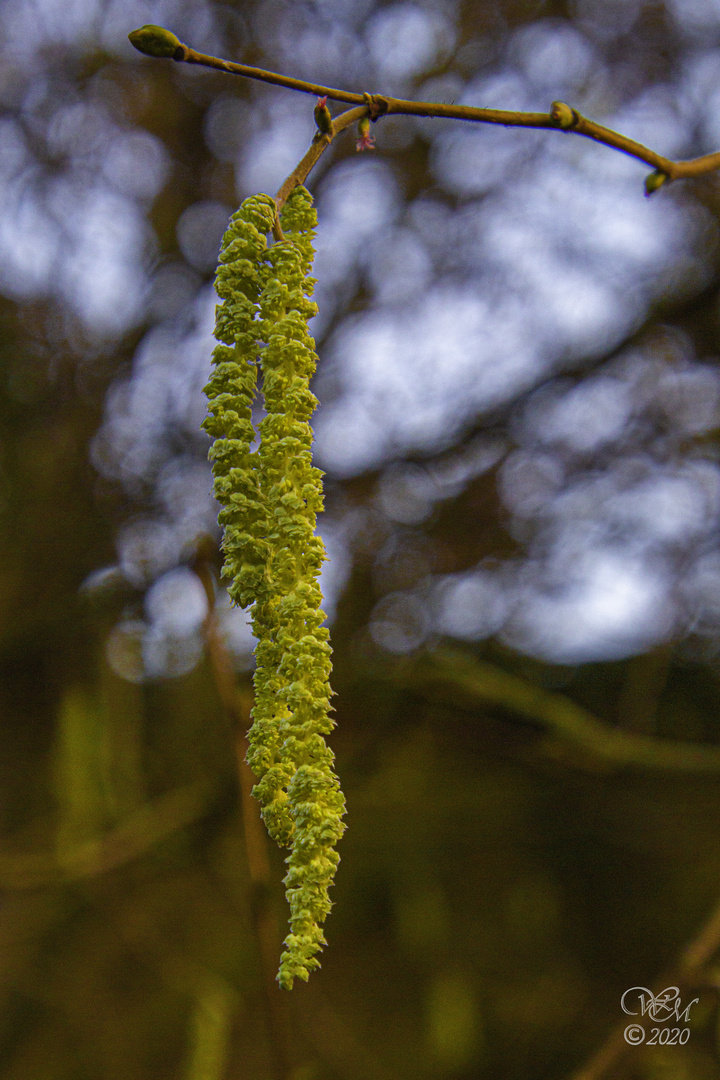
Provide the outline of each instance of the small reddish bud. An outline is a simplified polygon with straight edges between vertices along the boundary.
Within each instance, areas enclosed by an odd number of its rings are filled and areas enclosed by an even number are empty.
[[[359,138],[356,143],[356,150],[359,152],[375,149],[374,138],[369,134],[370,128],[370,120],[368,116],[364,116],[359,122],[358,129]]]

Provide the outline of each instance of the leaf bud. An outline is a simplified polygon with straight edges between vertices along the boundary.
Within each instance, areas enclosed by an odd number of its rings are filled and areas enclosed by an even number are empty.
[[[550,119],[554,125],[564,130],[568,130],[576,126],[578,122],[578,115],[575,110],[565,103],[561,101],[554,101],[551,106]]]
[[[658,169],[646,177],[645,182],[645,192],[646,196],[650,196],[654,192],[664,185],[669,178],[667,174]]]
[[[127,35],[130,42],[138,51],[150,56],[161,58],[176,58],[178,50],[184,50],[184,46],[174,33],[162,27],[151,24],[147,24]]]

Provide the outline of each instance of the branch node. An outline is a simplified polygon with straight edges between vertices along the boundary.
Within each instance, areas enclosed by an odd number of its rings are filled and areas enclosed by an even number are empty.
[[[553,125],[567,131],[574,129],[580,123],[580,116],[577,111],[562,101],[554,101],[551,106],[550,119]]]
[[[370,120],[374,122],[381,116],[387,113],[389,105],[387,99],[381,95],[375,95],[366,92],[362,95],[368,107]]]

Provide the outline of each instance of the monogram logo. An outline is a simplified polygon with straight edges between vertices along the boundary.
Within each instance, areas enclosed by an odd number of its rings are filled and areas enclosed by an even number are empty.
[[[648,1015],[654,1023],[664,1023],[672,1019],[678,1022],[689,1023],[689,1012],[693,1005],[700,1000],[696,997],[683,1010],[678,987],[669,987],[656,995],[644,987],[638,986],[631,988],[624,993],[621,999],[621,1005],[624,1012],[630,1015]],[[635,994],[635,1003],[640,1005],[639,1010],[628,1007],[628,1001],[632,1001]]]

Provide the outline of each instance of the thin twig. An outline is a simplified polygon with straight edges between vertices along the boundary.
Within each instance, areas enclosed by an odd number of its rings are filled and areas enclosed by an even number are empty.
[[[390,114],[452,119],[517,127],[560,130],[581,135],[629,155],[654,167],[655,172],[646,179],[646,190],[649,194],[666,181],[705,174],[720,168],[720,151],[684,161],[674,161],[615,131],[586,118],[563,102],[554,102],[549,113],[514,111],[406,100],[379,94],[360,94],[291,77],[197,52],[160,27],[144,27],[129,35],[132,44],[146,54],[203,66],[297,91],[359,106],[371,104],[370,114],[373,121]]]

